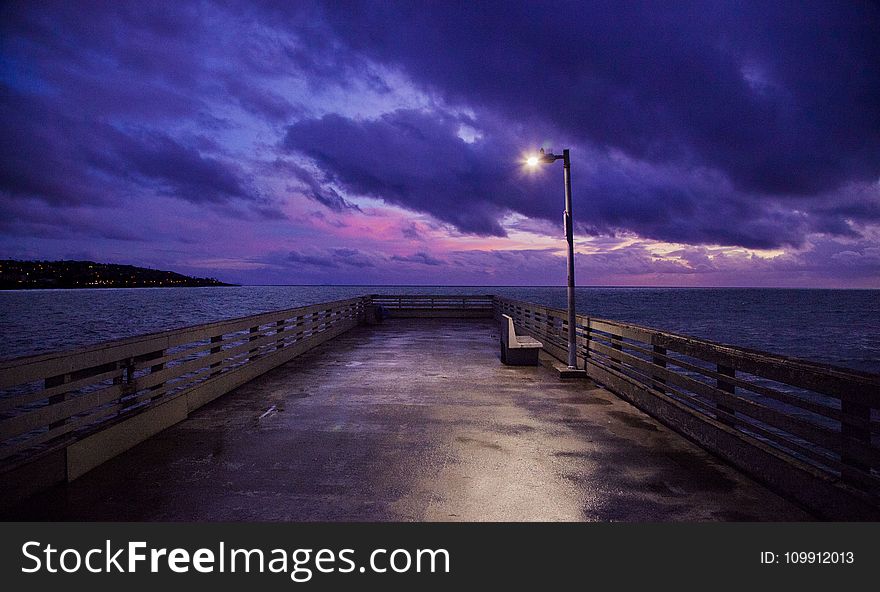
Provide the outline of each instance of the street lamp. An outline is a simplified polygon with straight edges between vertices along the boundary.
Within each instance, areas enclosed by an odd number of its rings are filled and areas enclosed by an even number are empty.
[[[538,154],[529,156],[526,161],[527,165],[534,167],[542,163],[552,163],[562,158],[564,169],[565,197],[564,223],[567,245],[567,257],[568,281],[567,285],[568,327],[568,370],[577,370],[577,341],[575,301],[574,252],[572,213],[570,162],[569,149],[564,149],[561,155],[548,154],[541,148]]]

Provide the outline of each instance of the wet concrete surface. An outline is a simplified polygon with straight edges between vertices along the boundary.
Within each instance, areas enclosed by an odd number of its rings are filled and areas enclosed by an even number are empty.
[[[81,477],[4,512],[6,519],[177,521],[623,521],[812,520],[810,516],[612,394],[586,381],[562,382],[546,367],[506,367],[499,362],[497,325],[490,320],[393,320],[376,327],[359,327],[201,408],[187,419]]]

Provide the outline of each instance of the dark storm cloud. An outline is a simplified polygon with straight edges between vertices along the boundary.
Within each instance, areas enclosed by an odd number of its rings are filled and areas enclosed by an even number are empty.
[[[486,235],[505,235],[497,219],[506,207],[500,202],[511,198],[510,170],[499,174],[499,164],[492,154],[480,146],[466,143],[456,135],[461,122],[445,113],[398,109],[377,119],[360,121],[333,114],[317,119],[304,119],[288,127],[283,146],[309,156],[337,182],[350,192],[383,199],[387,202],[426,212],[467,232]]]
[[[375,267],[374,256],[356,249],[344,248],[337,248],[333,249],[312,249],[301,251],[290,251],[286,257],[286,262],[320,268],[338,268],[342,267],[365,268]],[[273,257],[271,263],[279,263]]]
[[[347,248],[336,248],[330,250],[334,258],[342,262],[343,264],[361,268],[375,266],[374,258],[372,255],[364,253],[357,249]]]
[[[203,97],[191,92],[203,81],[201,38],[204,32],[205,7],[190,3],[145,3],[139,2],[83,3],[74,2],[43,4],[24,2],[5,3],[1,28],[5,75],[40,95],[50,95],[69,110],[93,117],[120,115],[162,120],[194,116],[204,106]]]
[[[236,163],[203,153],[202,149],[211,150],[216,148],[212,142],[192,138],[187,144],[162,132],[137,129],[123,131],[102,121],[92,120],[40,96],[27,96],[0,83],[0,111],[4,127],[0,139],[0,190],[11,197],[26,200],[30,207],[20,207],[16,219],[24,223],[31,219],[39,222],[45,214],[35,199],[61,209],[89,204],[118,207],[123,198],[148,196],[154,194],[171,196],[196,204],[208,204],[235,217],[246,215],[230,205],[237,202],[246,204],[249,213],[261,218],[276,219],[281,215],[278,209],[251,186],[244,171]],[[77,217],[61,214],[60,210],[55,214],[58,220],[72,220]],[[107,230],[95,236],[106,236]]]
[[[68,210],[54,211],[36,208],[26,200],[0,200],[0,234],[25,239],[37,237],[53,240],[82,237],[106,239],[116,241],[124,241],[147,242],[148,238],[144,232],[121,225],[108,223],[106,212],[98,212],[84,211],[74,208]]]
[[[131,171],[156,183],[171,194],[191,202],[220,202],[233,198],[256,199],[255,195],[246,188],[235,166],[210,157],[203,156],[198,150],[184,145],[165,135],[153,133],[141,137],[119,136],[116,152],[122,166],[118,173],[123,174],[127,171]]]
[[[272,91],[255,87],[236,77],[226,82],[226,88],[230,95],[234,97],[243,108],[251,113],[275,122],[285,122],[302,113],[302,109],[293,105],[283,97]]]
[[[410,255],[393,255],[390,259],[394,261],[432,266],[444,265],[443,261],[432,256],[425,252],[418,252]]]
[[[79,124],[63,114],[49,108],[40,99],[28,97],[0,83],[0,117],[3,127],[0,136],[0,190],[14,196],[25,197],[39,197],[54,205],[96,203],[106,200],[103,190],[107,185],[100,179],[94,179],[87,173],[84,161],[91,152],[90,145],[79,135],[87,131],[87,126]]]
[[[339,266],[338,262],[336,261],[330,256],[322,254],[307,254],[296,251],[292,251],[287,255],[287,260],[291,262],[301,264],[318,267],[334,268]]]
[[[4,132],[0,138],[0,189],[14,195],[39,198],[57,205],[113,201],[114,194],[126,189],[131,190],[130,183],[155,185],[162,192],[195,203],[217,203],[237,198],[258,201],[260,197],[245,185],[242,172],[234,165],[202,154],[196,147],[186,145],[160,132],[125,133],[105,123],[88,121],[57,109],[38,98],[25,96],[0,84],[0,112],[3,116]]]
[[[171,196],[196,204],[206,204],[233,217],[253,216],[275,220],[282,216],[277,206],[255,187],[252,175],[225,154],[227,147],[207,135],[230,126],[229,122],[208,112],[207,102],[219,96],[233,97],[245,110],[269,119],[287,119],[297,110],[268,89],[251,88],[225,71],[212,75],[205,65],[207,5],[169,5],[164,7],[138,3],[36,5],[29,3],[12,3],[6,6],[0,32],[3,61],[0,99],[4,127],[0,140],[0,191],[14,197],[35,198],[59,208],[85,204],[118,205],[129,197]]]
[[[361,211],[359,206],[350,202],[344,198],[332,187],[327,184],[327,179],[319,172],[314,172],[287,160],[278,159],[272,164],[275,170],[299,180],[304,186],[302,194],[335,212],[341,212],[347,210]]]
[[[545,121],[567,142],[591,141],[652,161],[694,162],[722,169],[741,190],[770,193],[805,194],[828,190],[850,180],[876,180],[880,169],[880,54],[880,8],[870,3],[822,2],[699,2],[554,2],[552,8],[541,2],[505,3],[502,11],[494,2],[451,3],[367,2],[323,5],[327,22],[352,48],[379,61],[398,65],[422,84],[454,102],[479,107],[488,106],[519,122]]]
[[[349,193],[371,196],[418,211],[426,212],[466,233],[503,236],[505,232],[498,222],[509,211],[557,224],[561,214],[561,165],[550,166],[538,176],[526,175],[517,161],[522,144],[504,128],[485,126],[482,139],[469,143],[458,137],[463,118],[436,109],[432,111],[398,110],[372,120],[352,119],[333,114],[316,119],[304,119],[288,127],[283,146],[311,157],[330,178]],[[652,239],[688,243],[726,244],[758,248],[800,244],[809,232],[831,232],[842,235],[854,234],[843,216],[826,211],[831,200],[814,199],[794,209],[773,196],[744,193],[733,188],[723,175],[702,169],[684,170],[666,165],[656,165],[593,149],[582,150],[574,167],[575,214],[581,233],[612,234],[624,229]],[[320,198],[327,185],[311,185],[314,198],[323,203],[336,192]],[[865,190],[854,204],[863,209],[871,198],[871,190]]]
[[[330,3],[315,11],[350,50],[403,69],[427,91],[451,104],[474,108],[481,139],[469,145],[456,135],[462,119],[437,106],[429,113],[398,111],[374,120],[350,120],[334,114],[288,127],[285,145],[311,156],[352,191],[372,195],[430,214],[468,233],[502,235],[496,221],[507,210],[555,221],[559,216],[555,185],[528,186],[503,166],[525,147],[552,136],[555,147],[574,146],[574,183],[582,232],[603,233],[628,230],[659,240],[758,247],[799,246],[810,232],[857,236],[850,223],[875,222],[880,196],[880,68],[880,12],[870,4],[814,3],[795,5],[757,3],[633,4],[576,3],[548,10],[539,3],[517,3],[499,11],[490,3],[459,4],[348,3],[343,11]],[[835,206],[851,186],[862,186],[862,198],[844,209]]]

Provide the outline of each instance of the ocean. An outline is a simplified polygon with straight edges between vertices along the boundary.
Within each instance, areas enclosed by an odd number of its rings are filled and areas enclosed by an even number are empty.
[[[729,344],[742,346],[880,374],[880,290],[763,289],[609,288],[582,287],[576,291],[578,313],[672,331]],[[564,309],[566,302],[565,287],[295,286],[246,286],[234,287],[1,291],[0,301],[0,358],[10,358],[98,343],[102,341],[372,293],[399,294],[495,294]]]

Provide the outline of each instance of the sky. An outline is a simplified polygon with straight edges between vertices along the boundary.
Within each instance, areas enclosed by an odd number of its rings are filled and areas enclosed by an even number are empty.
[[[182,1],[170,2],[3,2],[0,13],[0,259],[82,259],[138,265],[247,284],[563,285],[566,280],[562,162],[528,170],[523,158],[540,147],[557,153],[570,148],[578,285],[665,286],[880,287],[880,7],[870,2],[664,2],[436,2]]]

